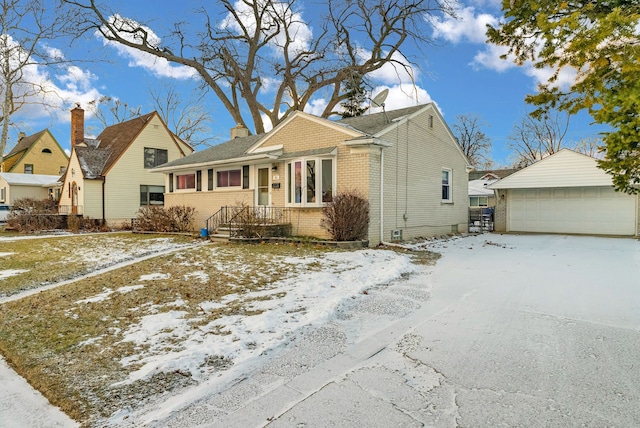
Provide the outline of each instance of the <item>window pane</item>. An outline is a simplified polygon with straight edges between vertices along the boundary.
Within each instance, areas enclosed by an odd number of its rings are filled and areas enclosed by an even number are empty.
[[[196,173],[196,189],[197,191],[201,191],[202,189],[202,171],[200,170],[199,169]]]
[[[323,159],[322,162],[322,202],[331,202],[333,189],[332,190],[333,176],[332,159]]]
[[[478,205],[478,197],[470,197],[470,206],[473,207],[477,207]]]
[[[163,149],[157,149],[156,152],[156,159],[155,166],[161,165],[168,162],[168,151]]]
[[[140,188],[140,205],[148,205],[148,191],[147,186],[143,185],[141,185]]]
[[[151,168],[156,165],[155,164],[155,149],[151,148],[145,148],[144,151],[144,167],[147,168]]]
[[[217,187],[227,187],[229,186],[228,175],[227,171],[218,171],[217,174]]]
[[[306,191],[307,195],[306,198],[306,202],[311,203],[316,201],[316,182],[315,161],[310,160],[306,162]]]
[[[444,184],[448,184],[449,182],[449,171],[442,171],[442,183]]]
[[[237,169],[239,170],[233,170],[229,171],[229,186],[235,187],[239,187],[242,185],[241,176],[241,170]]]
[[[289,162],[287,165],[287,182],[289,186],[287,190],[287,203],[291,203],[292,201],[292,196],[293,192],[294,184],[292,180],[292,166]]]
[[[164,186],[148,186],[149,190],[149,204],[154,205],[163,205],[164,203]]]
[[[249,167],[248,165],[244,165],[242,168],[242,172],[243,186],[242,184],[243,189],[247,189],[250,187],[249,182],[250,177],[249,172]]]
[[[295,203],[302,203],[302,161],[298,161],[294,163],[295,185]]]
[[[194,189],[195,187],[195,174],[189,174],[185,175],[181,175],[177,176],[177,182],[178,180],[177,187],[179,189]]]
[[[213,190],[213,179],[214,175],[213,174],[213,169],[209,169],[208,172],[208,187],[207,185],[208,190]]]

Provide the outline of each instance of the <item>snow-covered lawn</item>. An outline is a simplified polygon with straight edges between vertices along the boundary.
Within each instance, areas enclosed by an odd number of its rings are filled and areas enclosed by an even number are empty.
[[[13,295],[20,292],[80,276],[87,273],[143,256],[186,246],[193,244],[193,238],[181,236],[161,237],[157,235],[139,235],[128,233],[116,233],[114,234],[100,234],[74,235],[68,234],[42,237],[34,236],[0,236],[0,298]]]
[[[303,327],[318,326],[329,321],[339,303],[366,292],[369,288],[390,283],[419,269],[411,254],[392,250],[367,249],[350,252],[302,246],[278,245],[238,246],[232,245],[206,245],[148,260],[1,305],[0,319],[7,328],[0,337],[12,363],[54,402],[75,418],[84,421],[106,416],[115,411],[138,406],[154,396],[199,383],[232,366],[241,366],[257,356],[287,342],[291,334]],[[116,237],[97,237],[94,246],[105,248],[112,258],[90,251],[81,256],[83,260],[98,263],[129,257],[131,252],[120,251]],[[149,239],[147,250],[139,246],[140,255],[159,244]]]

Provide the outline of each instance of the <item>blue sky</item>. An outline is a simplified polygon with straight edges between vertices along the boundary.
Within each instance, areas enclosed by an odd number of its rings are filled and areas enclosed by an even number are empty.
[[[531,108],[524,103],[524,96],[535,91],[537,83],[546,80],[551,73],[547,70],[535,70],[530,64],[518,68],[511,62],[499,59],[502,49],[484,43],[485,24],[497,23],[501,14],[498,0],[464,0],[457,5],[459,19],[438,19],[430,24],[424,22],[439,46],[426,46],[419,52],[410,52],[418,66],[414,71],[416,87],[414,91],[407,76],[398,77],[394,69],[383,69],[374,76],[374,94],[385,88],[391,89],[385,105],[387,110],[434,101],[439,107],[448,123],[453,125],[458,115],[469,114],[480,116],[487,126],[482,129],[493,142],[491,157],[498,165],[509,165],[512,156],[506,145],[513,127]],[[64,149],[69,149],[70,132],[69,111],[77,101],[84,107],[90,101],[106,94],[134,106],[140,106],[143,114],[154,109],[148,90],[164,82],[174,82],[187,93],[195,87],[191,70],[153,59],[119,46],[108,45],[97,37],[88,37],[72,46],[49,46],[61,50],[67,57],[101,61],[84,62],[68,68],[58,75],[48,74],[43,69],[33,69],[33,74],[40,74],[59,94],[59,108],[49,112],[32,106],[15,117],[22,124],[21,129],[29,135],[48,127]],[[193,17],[191,11],[203,2],[188,0],[179,3],[162,0],[132,2],[117,0],[108,2],[113,10],[121,15],[147,23],[156,34],[163,34],[174,19]],[[206,108],[214,113],[214,122],[210,126],[220,142],[228,140],[229,129],[235,125],[231,117],[212,94],[205,98]],[[591,119],[588,115],[582,114],[571,119],[571,128],[566,140],[570,145],[583,138],[596,137],[600,128],[590,127]],[[99,133],[102,127],[87,115],[88,132]],[[298,1],[303,5],[302,16],[313,13],[312,2]],[[561,74],[561,82],[570,82],[573,76],[571,72]],[[8,150],[15,142],[18,129],[13,131],[8,142]],[[315,99],[316,108],[322,106],[323,99]],[[307,110],[313,114],[320,110],[312,107]],[[313,38],[313,27],[307,33]]]

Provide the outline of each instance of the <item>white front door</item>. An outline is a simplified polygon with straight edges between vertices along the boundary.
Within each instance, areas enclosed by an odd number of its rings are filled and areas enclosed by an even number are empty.
[[[256,180],[257,178],[256,189],[256,205],[261,206],[266,206],[270,205],[270,192],[271,182],[270,171],[271,165],[267,165],[265,166],[258,166],[257,169]]]

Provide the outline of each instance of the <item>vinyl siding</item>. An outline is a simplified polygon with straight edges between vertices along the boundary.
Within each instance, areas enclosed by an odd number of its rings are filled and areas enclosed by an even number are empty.
[[[165,186],[165,178],[163,174],[152,173],[150,169],[144,169],[144,148],[167,149],[169,162],[182,156],[160,119],[154,115],[150,121],[108,172],[106,176],[105,191],[106,220],[113,225],[120,223],[128,223],[136,214],[140,207],[140,185],[150,185]]]
[[[598,167],[596,159],[572,151],[567,149],[563,149],[555,154],[541,160],[536,163],[509,176],[495,183],[490,187],[497,189],[570,187],[607,186],[612,185],[611,177]]]
[[[85,198],[84,193],[86,189],[82,175],[80,165],[77,157],[75,151],[74,151],[69,159],[68,170],[65,176],[65,180],[61,192],[61,196],[59,202],[59,206],[65,206],[69,207],[73,204],[69,193],[70,183],[76,182],[80,189],[78,192],[78,205],[85,208]]]
[[[393,147],[385,148],[384,159],[384,225],[383,240],[390,240],[392,230],[401,229],[403,239],[431,236],[450,233],[456,229],[460,232],[467,231],[468,199],[468,174],[466,170],[467,162],[440,116],[434,109],[430,108],[419,115],[405,122],[401,122],[381,137],[393,143]],[[452,203],[442,203],[442,168],[450,169],[452,173]],[[429,115],[435,116],[433,128],[429,127]]]

